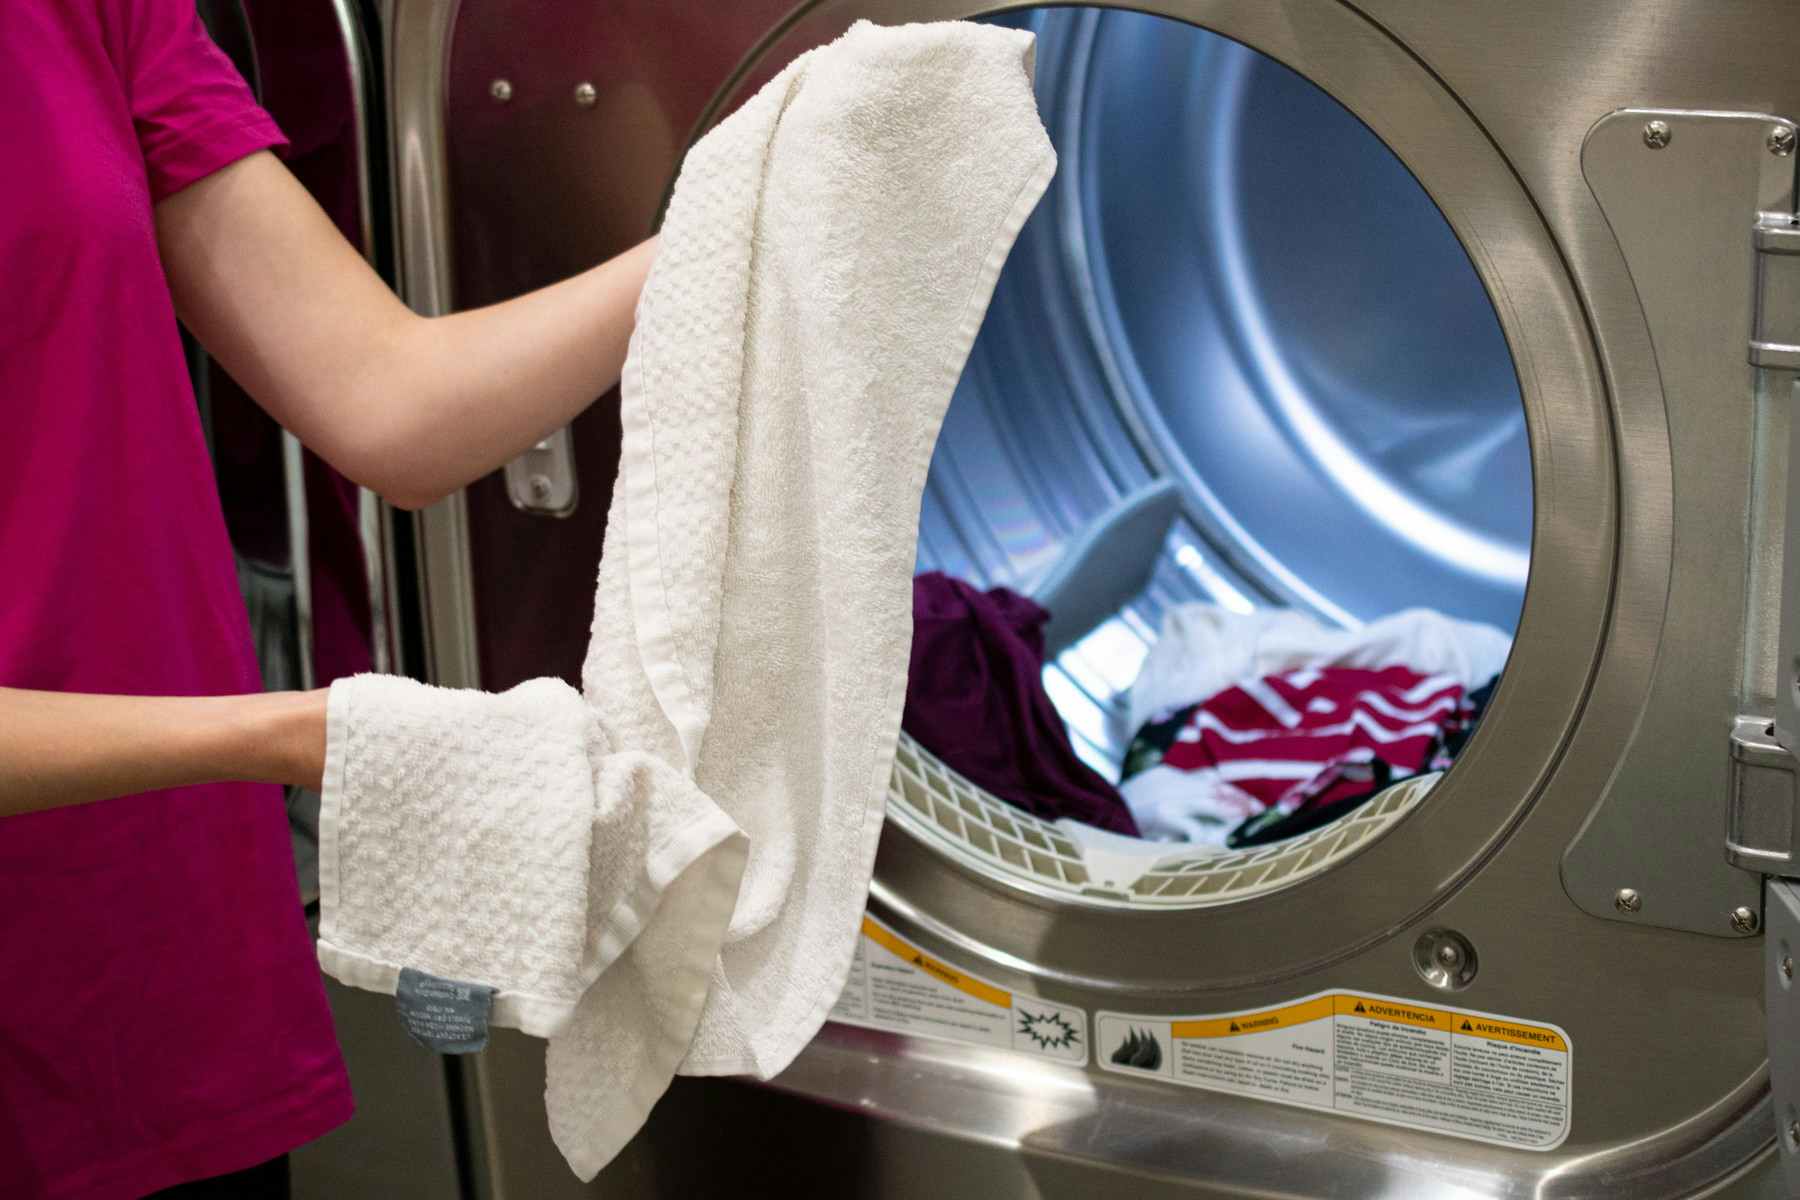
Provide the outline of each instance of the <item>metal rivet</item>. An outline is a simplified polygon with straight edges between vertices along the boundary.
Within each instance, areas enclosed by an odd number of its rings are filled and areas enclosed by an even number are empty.
[[[554,489],[551,480],[546,476],[539,474],[530,476],[527,482],[527,486],[530,496],[535,502],[542,503],[549,499]]]
[[[504,103],[509,102],[513,95],[513,85],[506,78],[496,78],[490,83],[489,90],[490,96],[497,102]]]
[[[1620,912],[1633,913],[1638,912],[1642,906],[1642,898],[1636,890],[1631,888],[1620,888],[1615,895],[1615,905]]]
[[[1672,131],[1667,122],[1659,119],[1650,121],[1644,126],[1643,139],[1646,145],[1652,149],[1659,150],[1667,146],[1672,138]]]
[[[583,107],[592,107],[597,101],[597,90],[591,83],[583,82],[574,87],[574,97],[577,104]]]
[[[1759,917],[1751,908],[1741,906],[1733,910],[1730,918],[1730,922],[1733,929],[1741,933],[1748,934],[1754,933],[1759,925]]]
[[[1795,127],[1788,125],[1778,125],[1771,128],[1766,139],[1766,144],[1770,152],[1779,157],[1786,157],[1793,153],[1796,147],[1797,137]]]

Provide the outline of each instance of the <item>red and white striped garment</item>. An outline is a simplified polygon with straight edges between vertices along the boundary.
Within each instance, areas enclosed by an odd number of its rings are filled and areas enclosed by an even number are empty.
[[[1436,767],[1445,736],[1469,718],[1462,682],[1447,674],[1425,675],[1399,665],[1377,669],[1330,667],[1293,670],[1234,685],[1176,716],[1181,722],[1157,764],[1125,780],[1120,788],[1134,808],[1174,801],[1193,825],[1185,830],[1190,840],[1216,843],[1245,819],[1272,808],[1286,813],[1365,795],[1370,789],[1371,765],[1380,759],[1393,781]]]

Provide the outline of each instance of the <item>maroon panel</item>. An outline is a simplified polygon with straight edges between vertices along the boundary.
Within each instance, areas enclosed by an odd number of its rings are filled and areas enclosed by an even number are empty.
[[[766,32],[776,27],[792,0],[625,0],[540,3],[464,0],[453,35],[449,73],[447,126],[456,306],[463,308],[491,303],[569,276],[623,250],[646,236],[692,131],[716,94]],[[467,492],[482,684],[496,690],[540,674],[576,680],[588,638],[595,577],[619,449],[617,394],[612,392],[572,427],[581,496],[574,514],[562,519],[528,516],[512,507],[499,473],[480,481]],[[489,89],[501,77],[511,84],[511,100],[498,103]],[[583,82],[596,89],[592,106],[577,105],[574,90]]]

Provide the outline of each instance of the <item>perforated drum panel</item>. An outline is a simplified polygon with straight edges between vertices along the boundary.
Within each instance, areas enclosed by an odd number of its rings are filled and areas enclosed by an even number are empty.
[[[1391,787],[1346,817],[1287,841],[1241,850],[1184,848],[1117,837],[1069,821],[1049,822],[1009,805],[958,774],[903,732],[897,749],[888,796],[888,818],[915,837],[970,868],[1039,895],[1098,906],[1143,909],[1188,908],[1237,902],[1288,886],[1343,861],[1391,827],[1430,793],[1441,775],[1424,775]]]

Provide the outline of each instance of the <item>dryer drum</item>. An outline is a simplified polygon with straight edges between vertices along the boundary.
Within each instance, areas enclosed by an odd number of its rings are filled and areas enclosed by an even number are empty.
[[[1239,612],[1289,606],[1342,626],[1420,605],[1513,630],[1524,591],[1531,537],[1531,462],[1517,377],[1495,313],[1462,245],[1419,182],[1370,129],[1322,89],[1268,57],[1210,31],[1141,12],[1040,8],[995,19],[1036,32],[1039,106],[1059,153],[1059,174],[1009,260],[940,437],[921,520],[920,568],[1026,591],[1109,505],[1158,478],[1178,487],[1181,505],[1142,591],[1048,667],[1045,681],[1083,758],[1114,780],[1131,734],[1122,698],[1170,608],[1200,602]],[[1289,885],[1345,859],[1408,813],[1430,788],[1395,788],[1345,818],[1297,838],[1238,851],[1120,843],[1016,811],[904,736],[889,804],[895,823],[961,862],[1033,893],[1075,902],[1160,907],[1224,903]],[[1100,843],[1102,867],[1083,852]]]

